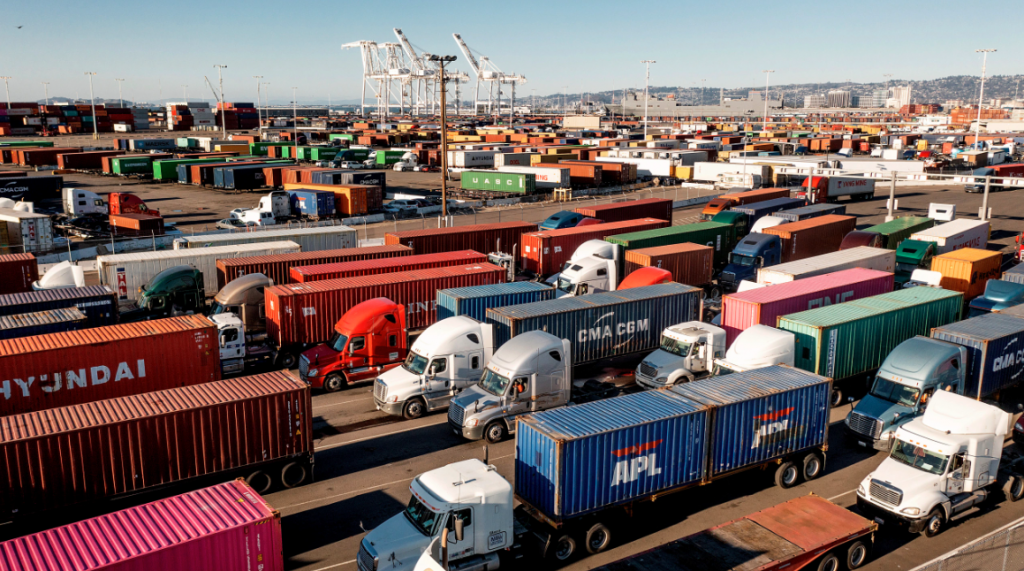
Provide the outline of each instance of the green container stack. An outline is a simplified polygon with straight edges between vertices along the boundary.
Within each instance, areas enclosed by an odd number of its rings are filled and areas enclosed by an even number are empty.
[[[888,249],[897,250],[899,243],[908,238],[913,234],[930,228],[934,226],[936,220],[925,217],[919,217],[910,216],[899,218],[864,229],[867,232],[875,232],[881,234],[883,238],[883,247]]]
[[[329,140],[334,140],[339,139],[351,141],[355,141],[355,135],[346,133],[333,133],[329,135]]]
[[[285,142],[255,142],[249,144],[250,152],[251,155],[262,156],[267,156],[267,148],[272,146],[283,147],[295,146],[291,143]]]
[[[401,150],[376,150],[376,165],[389,165],[397,163],[400,161],[402,156],[409,151]]]
[[[177,166],[183,164],[196,164],[218,162],[225,162],[223,157],[218,157],[214,158],[161,160],[152,163],[153,180],[177,180]]]
[[[684,243],[692,243],[714,247],[714,263],[719,266],[724,265],[728,262],[728,257],[737,242],[735,227],[729,224],[708,221],[679,226],[672,226],[658,229],[635,232],[611,236],[604,238],[608,242],[619,245],[628,250],[679,244]]]
[[[489,171],[463,171],[461,181],[461,188],[469,190],[477,190],[512,193],[530,195],[536,193],[536,174],[508,173]]]
[[[116,157],[111,159],[111,169],[113,174],[123,175],[134,174],[151,174],[153,169],[153,161],[151,157],[143,155],[139,156]]]

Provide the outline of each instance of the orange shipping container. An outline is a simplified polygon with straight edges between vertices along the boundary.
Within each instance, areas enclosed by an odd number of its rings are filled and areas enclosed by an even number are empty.
[[[673,280],[679,283],[696,286],[700,286],[711,282],[712,278],[714,249],[708,246],[689,243],[682,243],[673,245],[639,249],[626,251],[625,258],[625,275],[629,275],[634,271],[642,267],[655,267],[667,270],[672,274]]]
[[[820,217],[784,224],[761,230],[762,233],[779,236],[782,243],[782,262],[784,263],[814,256],[836,252],[846,234],[854,230],[856,226],[856,218],[851,216],[837,215],[826,215]]]
[[[1002,256],[1001,252],[970,248],[965,248],[937,256],[932,259],[931,270],[943,274],[940,284],[942,288],[963,293],[965,301],[969,301],[974,298],[983,294],[988,280],[997,279],[1001,276],[1001,268]]]

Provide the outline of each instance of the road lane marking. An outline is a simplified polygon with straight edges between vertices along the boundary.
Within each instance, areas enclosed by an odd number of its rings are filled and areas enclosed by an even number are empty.
[[[336,568],[342,566],[351,564],[357,561],[355,559],[324,567],[319,568],[312,571],[324,571],[330,569]]]
[[[361,398],[335,403],[319,406],[314,405],[313,409],[314,413],[320,410],[331,408],[348,404],[358,402],[374,399],[371,395],[370,397]]]
[[[314,451],[317,452],[356,443],[373,439],[402,433],[426,427],[433,426],[448,422],[446,417],[437,422],[420,425],[404,429],[362,438],[324,446],[315,448]]]
[[[855,492],[857,491],[856,489],[852,489],[852,490],[847,491],[840,494],[826,499],[831,502],[837,499]]]

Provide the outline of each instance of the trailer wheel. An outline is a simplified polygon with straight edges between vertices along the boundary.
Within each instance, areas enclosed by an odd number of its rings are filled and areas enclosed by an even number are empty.
[[[794,463],[790,461],[785,461],[776,469],[775,480],[776,485],[783,489],[787,489],[796,485],[799,481],[800,475],[800,471]]]
[[[248,485],[255,491],[261,495],[269,492],[273,486],[274,482],[273,478],[268,473],[263,470],[256,470],[249,475],[245,480]]]
[[[302,485],[306,483],[308,472],[306,466],[298,462],[292,462],[285,465],[281,471],[280,480],[283,487],[287,489],[291,489]]]
[[[493,443],[498,443],[505,439],[507,435],[507,431],[506,427],[502,421],[495,421],[488,425],[484,431],[484,435],[488,442]]]
[[[597,554],[602,552],[610,546],[611,542],[611,532],[605,524],[597,522],[587,531],[585,541],[588,553],[593,554]]]
[[[803,467],[802,471],[802,475],[805,481],[813,480],[819,477],[823,470],[823,463],[821,459],[817,454],[812,452],[805,456],[802,463]]]
[[[851,571],[859,568],[868,560],[870,553],[870,544],[863,541],[858,540],[851,545],[847,551],[846,568]]]
[[[418,398],[412,398],[407,402],[403,408],[403,417],[409,420],[413,420],[422,417],[426,410],[425,402]]]
[[[323,388],[325,392],[330,393],[336,392],[342,389],[347,384],[343,375],[335,373],[327,376],[323,383]]]
[[[565,562],[572,558],[576,551],[576,542],[570,535],[566,534],[557,538],[552,546],[551,554],[554,559],[561,562]]]
[[[837,555],[832,552],[828,552],[820,560],[816,571],[839,571],[840,567],[840,561]]]
[[[833,387],[830,397],[830,406],[833,408],[837,407],[841,405],[843,401],[843,392],[839,388]]]
[[[939,534],[943,529],[945,522],[945,517],[944,513],[940,507],[936,507],[929,514],[924,528],[921,533],[926,537],[930,538]]]
[[[1008,479],[1003,488],[1006,498],[1012,502],[1019,501],[1024,495],[1024,478],[1017,475],[1011,475]]]

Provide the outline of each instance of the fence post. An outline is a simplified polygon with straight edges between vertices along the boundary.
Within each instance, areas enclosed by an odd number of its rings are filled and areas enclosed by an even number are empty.
[[[988,214],[988,201],[990,189],[991,180],[992,176],[988,175],[985,177],[985,181],[983,201],[980,218],[981,221],[987,220]]]

